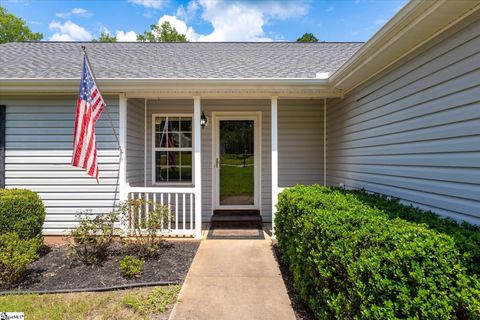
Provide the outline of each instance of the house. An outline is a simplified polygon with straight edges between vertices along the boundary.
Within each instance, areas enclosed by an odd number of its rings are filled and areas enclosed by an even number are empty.
[[[0,182],[4,188],[26,188],[39,192],[48,209],[44,230],[45,235],[58,235],[75,226],[77,212],[84,209],[99,214],[110,211],[120,199],[143,198],[171,206],[173,217],[168,231],[175,235],[200,236],[201,222],[210,222],[215,210],[236,210],[237,214],[259,212],[264,223],[272,223],[278,193],[284,188],[297,184],[321,184],[364,189],[394,196],[412,204],[460,220],[480,224],[480,5],[478,1],[411,1],[366,43],[59,43],[51,42],[0,44],[0,121],[1,125]],[[100,183],[70,165],[74,116],[82,58],[82,44],[86,47],[108,108],[96,126],[100,168]],[[113,129],[118,133],[118,144]]]

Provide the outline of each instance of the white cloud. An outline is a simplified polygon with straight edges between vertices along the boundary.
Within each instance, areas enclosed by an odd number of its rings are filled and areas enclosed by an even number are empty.
[[[326,11],[326,12],[330,12],[334,11],[335,8],[332,6],[331,6],[327,8]]]
[[[72,15],[78,16],[81,17],[91,17],[93,14],[89,11],[83,8],[73,8],[71,11],[67,12],[60,13],[56,13],[56,16],[61,18],[66,19]]]
[[[92,38],[92,34],[82,27],[68,20],[62,23],[56,21],[52,21],[49,25],[49,29],[55,33],[48,40],[55,41],[90,41]]]
[[[188,40],[191,41],[197,41],[197,40],[199,36],[194,30],[192,27],[188,27],[185,21],[178,19],[176,16],[164,15],[159,19],[158,23],[159,27],[163,22],[168,21],[171,25],[173,27],[180,33],[185,34]]]
[[[197,1],[193,0],[188,3],[188,4],[186,8],[182,5],[180,5],[177,9],[176,14],[179,18],[183,20],[188,21],[194,18],[197,12],[200,7]]]
[[[117,41],[122,42],[135,42],[136,40],[137,35],[134,31],[130,31],[126,32],[119,30],[121,31],[117,31],[116,34]]]
[[[279,19],[286,19],[306,14],[308,10],[308,6],[302,1],[293,1],[287,0],[279,2],[273,0],[259,1],[246,1],[238,0],[234,1],[222,0],[198,0],[198,4],[203,8],[202,18],[206,21],[211,23],[213,27],[213,32],[207,35],[202,35],[197,39],[200,41],[273,41],[270,37],[265,36],[264,27],[270,20]]]
[[[163,7],[165,5],[166,1],[164,0],[128,0],[128,2],[139,5],[141,5],[147,8],[159,9]]]

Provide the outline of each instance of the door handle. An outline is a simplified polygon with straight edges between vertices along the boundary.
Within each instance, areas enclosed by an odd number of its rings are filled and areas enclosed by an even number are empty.
[[[219,164],[219,160],[220,159],[216,158],[215,167],[218,168]]]

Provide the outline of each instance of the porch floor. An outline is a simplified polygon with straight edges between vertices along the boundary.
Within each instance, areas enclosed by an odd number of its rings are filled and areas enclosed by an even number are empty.
[[[170,320],[200,319],[236,319],[263,319],[294,320],[295,316],[277,263],[272,250],[270,237],[265,232],[265,239],[259,240],[202,240],[179,296],[180,301],[175,306],[170,316]]]

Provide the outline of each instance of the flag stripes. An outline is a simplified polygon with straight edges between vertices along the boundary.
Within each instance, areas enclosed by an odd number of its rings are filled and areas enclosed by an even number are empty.
[[[78,167],[85,169],[88,175],[95,177],[98,181],[99,176],[97,154],[95,130],[95,125],[99,118],[105,106],[104,101],[97,87],[85,56],[84,55],[82,73],[79,94],[77,101],[76,117],[74,131],[73,146],[72,165]]]

